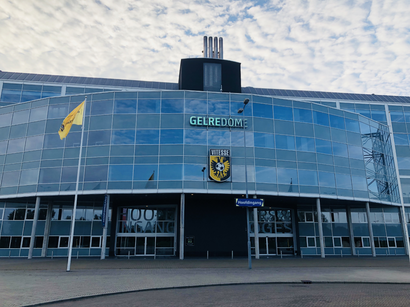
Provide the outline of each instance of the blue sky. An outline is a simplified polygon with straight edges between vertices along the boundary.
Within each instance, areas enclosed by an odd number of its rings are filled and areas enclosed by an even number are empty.
[[[7,71],[130,79],[153,81],[177,82],[180,58],[202,56],[203,35],[224,37],[224,58],[242,63],[242,86],[291,89],[402,95],[410,96],[410,0],[368,1],[336,0],[319,1],[297,0],[245,1],[217,0],[200,1],[138,0],[40,0],[0,0],[0,70]]]

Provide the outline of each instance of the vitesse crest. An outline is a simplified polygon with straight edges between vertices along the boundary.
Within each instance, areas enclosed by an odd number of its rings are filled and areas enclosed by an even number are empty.
[[[231,168],[230,149],[211,149],[209,157],[209,177],[213,180],[217,182],[221,182],[226,181],[231,178]]]

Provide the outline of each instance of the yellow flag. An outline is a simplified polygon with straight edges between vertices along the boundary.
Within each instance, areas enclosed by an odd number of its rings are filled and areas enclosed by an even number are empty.
[[[84,101],[78,106],[64,119],[62,124],[58,132],[60,136],[60,139],[63,140],[68,134],[73,124],[78,125],[82,125],[84,109],[84,105],[85,101]]]

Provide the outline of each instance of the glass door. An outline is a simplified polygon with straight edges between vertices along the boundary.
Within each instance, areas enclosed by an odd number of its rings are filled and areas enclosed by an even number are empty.
[[[259,254],[262,255],[275,255],[277,254],[277,250],[276,237],[259,237]]]
[[[175,225],[176,219],[176,211],[175,206],[165,206],[156,208],[148,209],[143,207],[139,208],[125,207],[119,208],[117,223],[116,246],[116,255],[121,256],[154,256],[158,255],[163,256],[173,256],[176,252],[176,229]]]
[[[294,253],[293,236],[292,210],[288,209],[274,209],[262,210],[258,209],[258,231],[259,255],[263,256],[292,254]],[[253,219],[251,219],[251,226],[253,226]],[[255,248],[253,240],[252,247]]]

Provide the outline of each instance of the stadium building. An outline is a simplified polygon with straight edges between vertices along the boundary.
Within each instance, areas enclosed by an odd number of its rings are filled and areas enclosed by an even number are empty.
[[[77,209],[75,213],[73,256],[100,256],[103,250],[111,256],[134,256],[219,257],[244,256],[247,252],[247,209],[235,206],[235,199],[244,197],[264,199],[264,207],[251,209],[249,224],[252,250],[254,257],[285,255],[343,256],[348,255],[391,256],[408,254],[408,230],[410,211],[410,97],[241,87],[240,63],[223,59],[222,40],[204,37],[204,57],[181,60],[178,83],[172,83],[6,72],[0,72],[0,257],[50,257],[67,256],[80,148],[81,126],[74,126],[63,141],[57,133],[65,117],[87,97]],[[103,229],[104,215],[108,216],[106,241]],[[103,213],[103,202],[109,203],[109,210]]]

